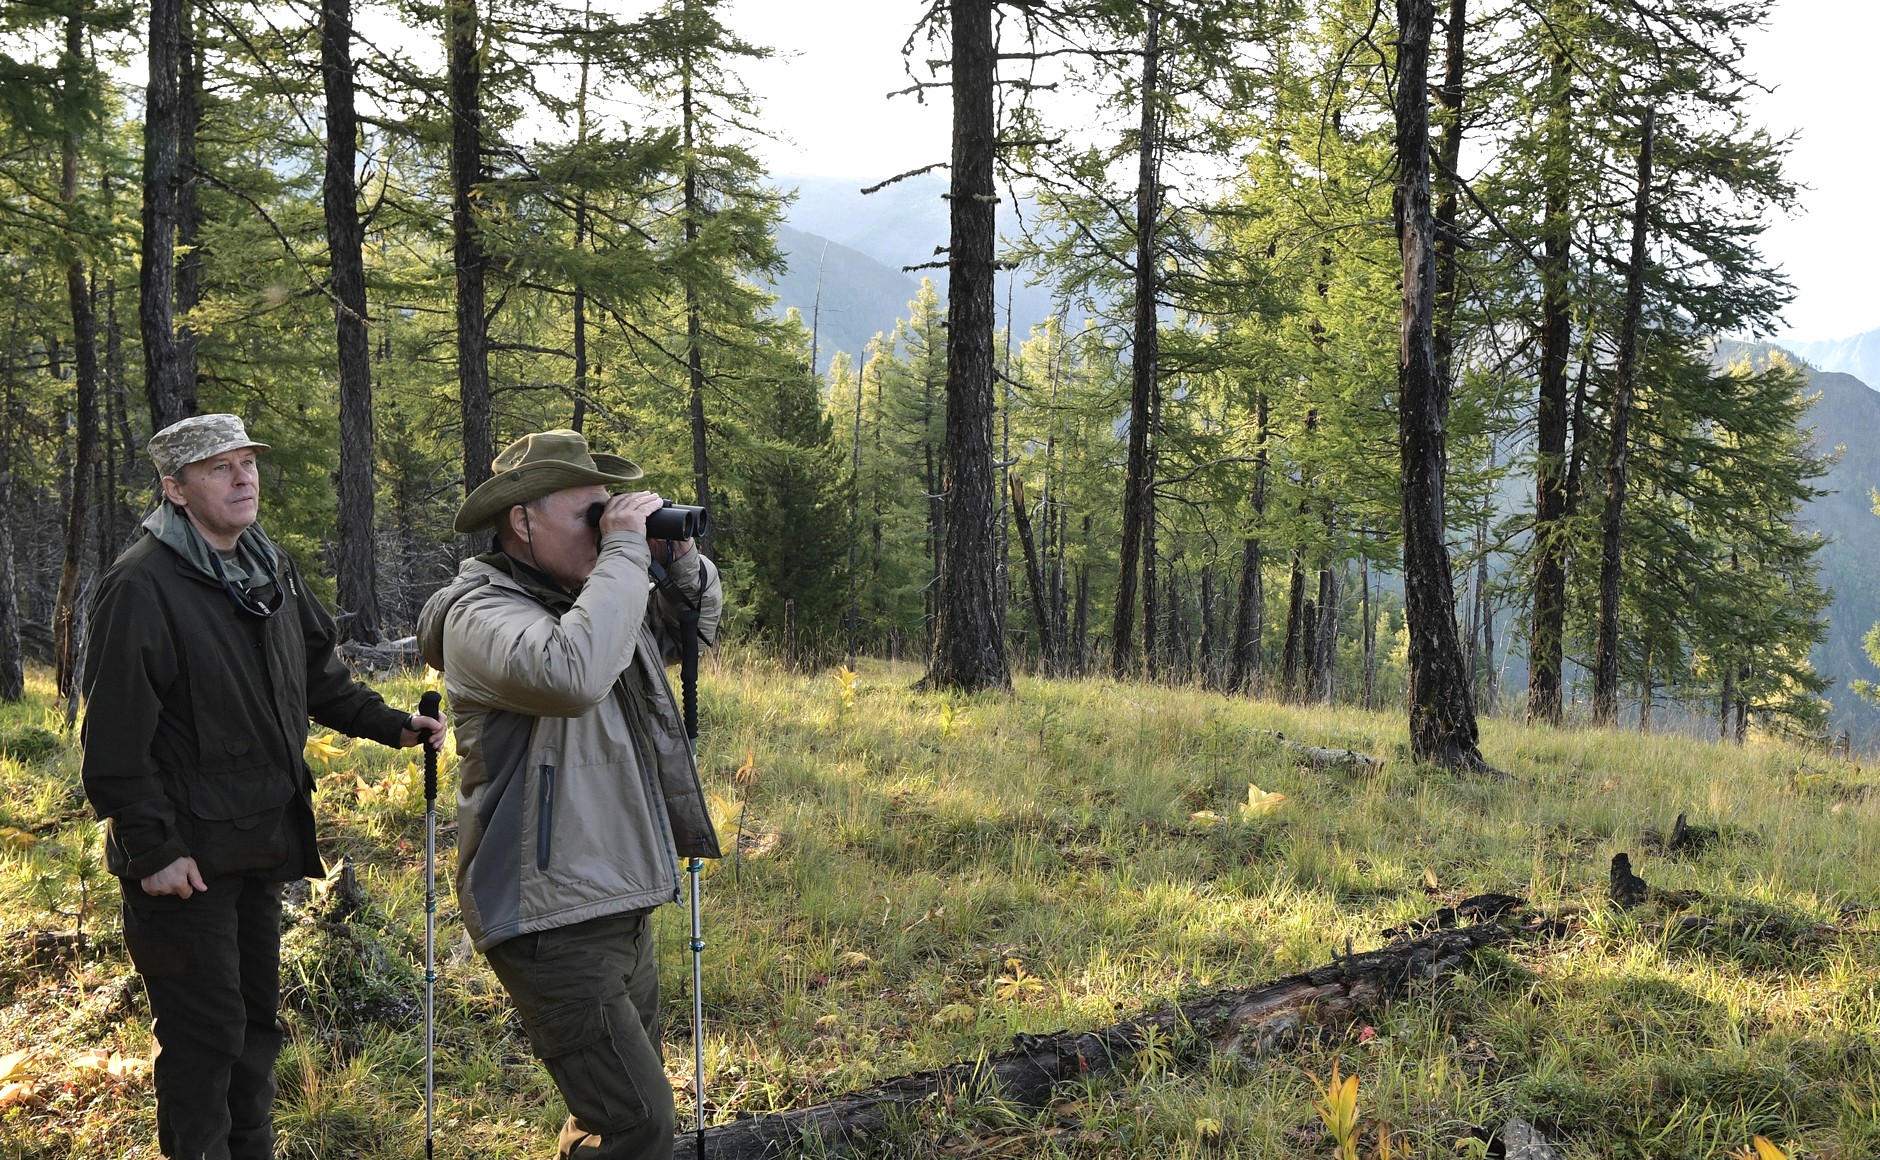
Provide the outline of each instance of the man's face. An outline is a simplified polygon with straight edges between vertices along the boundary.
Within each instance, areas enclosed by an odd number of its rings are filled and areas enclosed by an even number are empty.
[[[553,492],[534,509],[521,505],[510,509],[511,531],[521,557],[568,591],[577,592],[596,566],[598,555],[598,535],[585,516],[590,505],[609,499],[604,486],[592,485]]]
[[[221,550],[231,550],[242,532],[256,521],[258,510],[258,468],[254,448],[237,448],[187,465],[180,474],[182,478],[164,477],[162,481],[165,498],[184,511],[207,541]]]

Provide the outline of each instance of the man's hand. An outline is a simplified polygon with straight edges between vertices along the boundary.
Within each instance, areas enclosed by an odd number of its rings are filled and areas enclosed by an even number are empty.
[[[612,531],[629,531],[645,534],[647,517],[663,506],[664,499],[655,492],[633,492],[613,496],[607,503],[599,523],[599,530],[603,535]]]
[[[187,900],[195,892],[206,892],[206,885],[201,875],[197,864],[192,857],[184,856],[178,858],[162,870],[141,880],[141,885],[146,894],[154,896],[174,895]]]
[[[441,751],[444,743],[445,725],[442,720],[413,713],[400,737],[399,747],[404,748],[426,743],[434,750]]]
[[[648,542],[654,559],[667,564],[688,554],[694,547],[694,540],[673,541],[650,538]]]

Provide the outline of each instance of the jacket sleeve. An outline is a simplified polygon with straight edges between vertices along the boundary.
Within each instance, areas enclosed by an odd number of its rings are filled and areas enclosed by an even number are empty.
[[[717,566],[694,550],[666,565],[667,575],[672,585],[699,603],[698,636],[705,647],[715,647],[717,631],[723,608],[723,591]],[[667,663],[679,661],[677,625],[682,604],[662,590],[655,589],[654,605],[659,617],[654,626]]]
[[[603,535],[597,564],[571,607],[559,617],[507,585],[488,585],[466,596],[450,610],[445,628],[444,655],[458,699],[540,717],[577,717],[601,702],[633,659],[637,633],[647,611],[649,550],[643,534],[619,531]]]
[[[397,747],[411,714],[386,705],[378,692],[355,680],[337,654],[337,631],[334,621],[310,590],[306,588],[290,561],[287,574],[298,591],[296,606],[305,645],[306,703],[310,717],[322,725],[342,733]]]
[[[177,828],[176,809],[166,792],[155,756],[155,741],[165,692],[178,677],[177,647],[168,634],[169,619],[153,589],[135,573],[107,576],[94,605],[80,682],[87,709],[81,732],[82,750],[81,780],[88,800],[109,829],[109,842],[125,858],[121,872],[130,878],[146,878],[191,853]]]

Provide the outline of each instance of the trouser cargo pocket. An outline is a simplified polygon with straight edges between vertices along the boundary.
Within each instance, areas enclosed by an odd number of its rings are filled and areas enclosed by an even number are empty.
[[[634,1053],[621,1039],[639,1031],[637,1017],[622,1005],[584,1002],[549,1009],[525,1024],[534,1052],[544,1064],[565,1099],[570,1115],[589,1131],[605,1134],[623,1132],[642,1124],[649,1117],[648,1104],[639,1086],[647,1077],[637,1077],[630,1058]],[[664,1082],[663,1068],[657,1080]]]

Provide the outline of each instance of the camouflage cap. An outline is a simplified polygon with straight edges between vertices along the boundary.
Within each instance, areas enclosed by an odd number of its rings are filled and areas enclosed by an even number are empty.
[[[219,413],[193,416],[167,426],[153,436],[146,447],[161,477],[173,477],[178,470],[190,464],[234,449],[249,448],[264,451],[270,446],[250,439],[241,418],[232,414]]]

